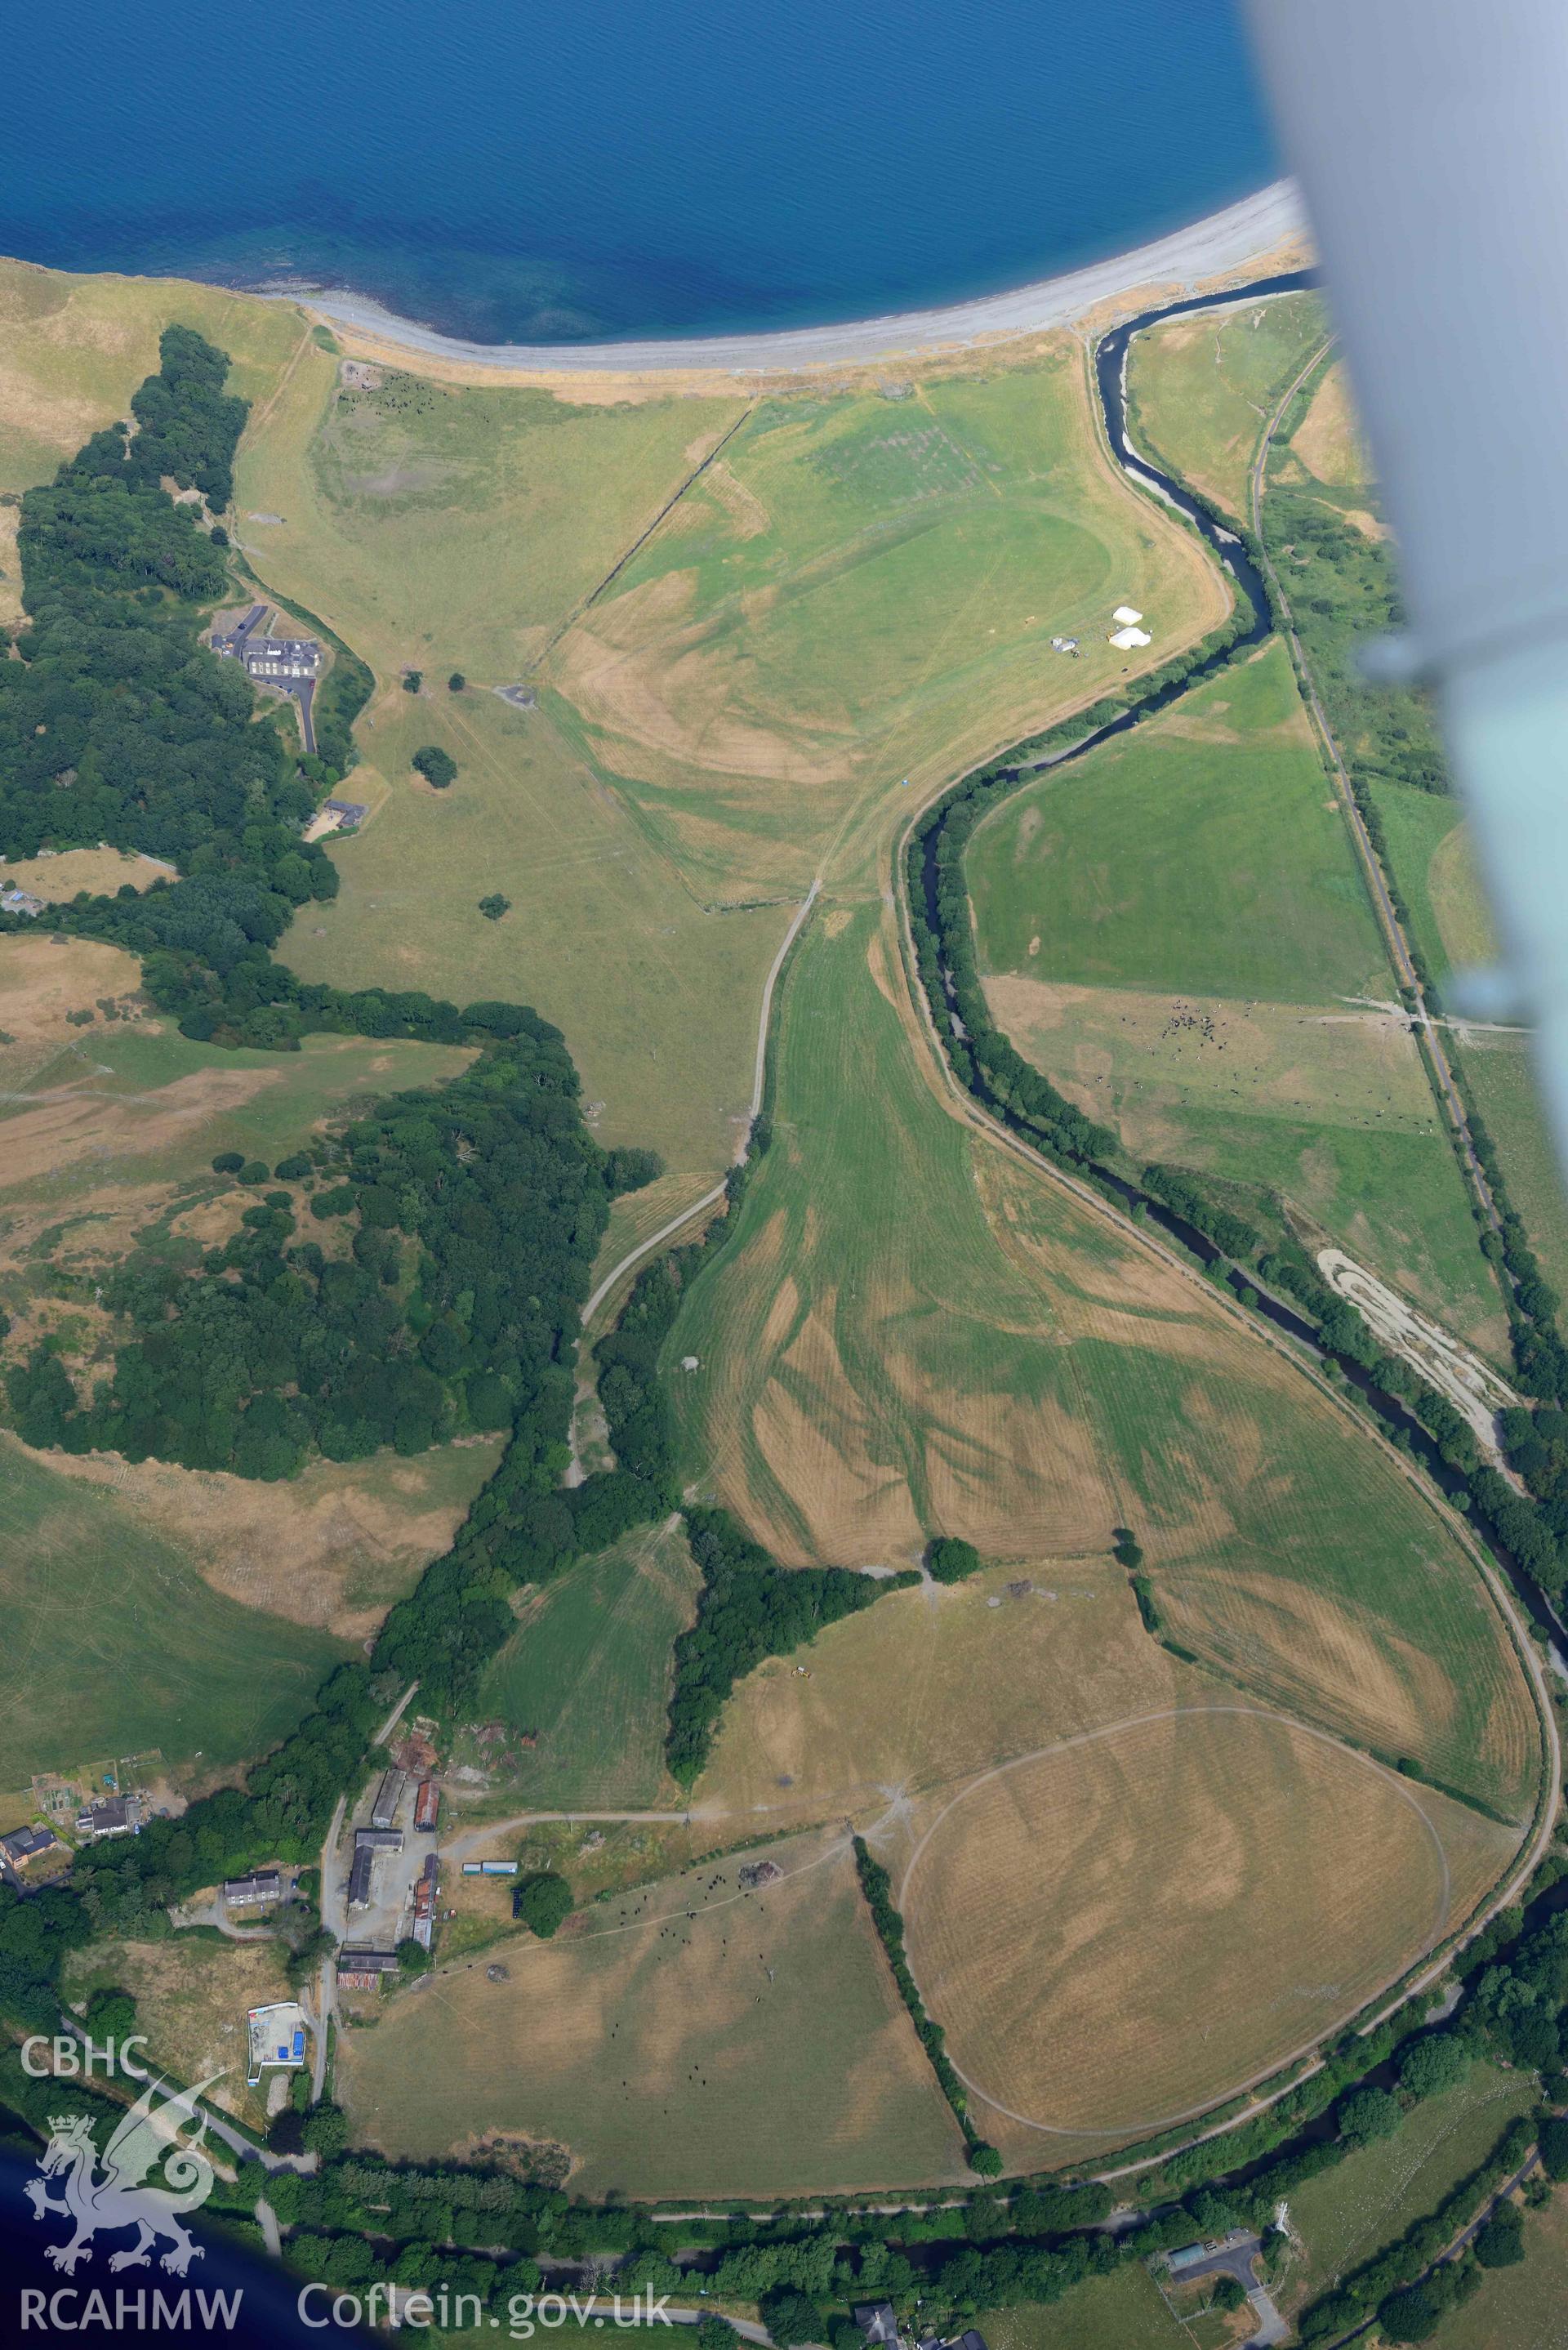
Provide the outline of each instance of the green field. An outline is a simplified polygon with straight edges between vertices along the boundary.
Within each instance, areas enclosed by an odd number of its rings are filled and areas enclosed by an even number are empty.
[[[1321,297],[1305,292],[1209,315],[1167,322],[1134,339],[1127,374],[1129,417],[1136,444],[1237,519],[1247,520],[1250,474],[1267,420],[1328,330]]]
[[[1526,2259],[1521,2266],[1486,2272],[1479,2293],[1442,2324],[1441,2350],[1568,2350],[1568,2297],[1563,2289],[1568,2270],[1568,2197],[1559,2186],[1546,2210],[1525,2212]]]
[[[1304,717],[1283,645],[1274,642],[1199,687],[1158,718],[1010,795],[976,831],[967,862],[986,969],[1027,972],[1061,981],[1295,1003],[1334,1000],[1386,987],[1386,965],[1369,901]]]
[[[1464,2176],[1480,2165],[1511,2119],[1532,2108],[1531,2081],[1519,2074],[1481,2062],[1456,2088],[1417,2105],[1395,2136],[1348,2155],[1342,2163],[1300,2188],[1291,2198],[1291,2225],[1305,2242],[1306,2259],[1294,2262],[1278,2295],[1282,2307],[1294,2312],[1399,2236],[1411,2223],[1437,2207]]]
[[[241,530],[260,575],[279,592],[321,610],[384,680],[417,667],[442,694],[453,668],[484,689],[530,676],[553,629],[593,590],[743,411],[741,397],[575,400],[570,385],[553,390],[447,383],[390,367],[371,369],[376,383],[347,381],[336,356],[309,348],[274,409],[244,442],[238,474],[238,507],[283,518]]]
[[[1112,604],[1136,592],[1162,658],[1222,613],[1226,593],[1192,547],[1109,477],[1095,441],[1079,357],[1064,340],[1025,364],[932,375],[906,399],[855,389],[765,397],[639,547],[645,522],[742,410],[728,396],[579,407],[525,389],[389,385],[338,403],[327,360],[306,359],[241,451],[241,504],[286,515],[286,525],[253,534],[261,576],[328,619],[377,665],[384,685],[357,730],[372,797],[389,787],[361,837],[336,849],[343,894],[294,926],[283,951],[307,978],[521,996],[563,1025],[604,1139],[658,1147],[689,1198],[728,1163],[748,1096],[763,974],[819,862],[858,869],[888,827],[904,775],[934,781],[1123,673],[1104,635]],[[452,662],[483,686],[520,672],[599,577],[608,583],[542,660],[539,707],[524,715],[482,691],[446,691]],[[409,773],[411,752],[429,741],[449,749],[461,772],[450,792],[432,795]],[[1085,658],[1065,663],[1048,646],[1064,628],[1085,633]],[[500,924],[478,917],[477,899],[497,889],[513,901]],[[418,700],[390,681],[409,660],[427,671]],[[402,486],[370,495],[350,484],[396,475]],[[346,456],[375,444],[379,472]]]
[[[1022,2304],[984,2313],[973,2321],[992,2350],[1210,2350],[1206,2337],[1180,2323],[1171,2313],[1147,2269],[1140,2262],[1127,2262],[1111,2276],[1081,2285],[1053,2305]]]
[[[1471,849],[1462,807],[1453,797],[1389,783],[1370,785],[1371,796],[1383,827],[1388,864],[1408,914],[1407,935],[1422,955],[1440,992],[1450,969],[1489,962],[1496,951],[1495,934]]]
[[[537,1747],[511,1750],[503,1783],[508,1801],[569,1807],[653,1806],[668,1791],[662,1762],[672,1642],[692,1617],[699,1578],[679,1524],[638,1530],[600,1557],[581,1562],[524,1602],[518,1629],[491,1667],[472,1706],[477,1721],[501,1720],[512,1730],[537,1736]]]
[[[164,279],[74,276],[0,258],[0,489],[19,492],[50,477],[60,460],[78,448],[91,432],[128,411],[130,394],[158,364],[158,337],[171,320],[192,326],[230,352],[235,366],[230,388],[252,400],[266,397],[306,333],[299,316],[286,307],[208,286]]]
[[[1106,639],[1111,607],[1135,592],[1162,659],[1226,603],[1224,591],[1199,557],[1105,474],[1092,434],[1078,354],[1058,343],[1030,362],[981,373],[936,369],[899,398],[869,390],[835,398],[804,392],[760,402],[723,453],[553,657],[552,681],[576,711],[582,742],[704,896],[738,896],[767,885],[798,890],[854,806],[913,775],[937,777],[1036,723],[1041,711],[1091,698],[1124,669]],[[1069,664],[1049,650],[1052,632],[1080,635],[1084,656]]]
[[[1568,1197],[1547,1126],[1528,1045],[1521,1041],[1473,1032],[1457,1048],[1479,1112],[1497,1144],[1510,1198],[1522,1219],[1549,1284],[1568,1297]]]
[[[343,886],[335,902],[308,909],[283,941],[282,955],[303,977],[349,986],[414,986],[462,1003],[486,996],[529,1003],[565,1029],[581,1075],[592,1128],[602,1142],[657,1148],[693,1196],[729,1161],[750,1099],[762,981],[794,909],[777,904],[724,913],[703,907],[647,842],[621,799],[605,789],[543,710],[522,715],[491,694],[443,692],[431,707],[397,692],[361,728],[361,741],[394,784],[390,796],[362,834],[336,852]],[[448,748],[461,767],[457,784],[432,793],[409,771],[412,752],[431,741]],[[478,913],[478,899],[496,889],[512,900],[512,912],[493,922]]]
[[[774,1847],[785,1880],[748,1895],[737,1887],[735,1860],[715,1859],[638,1896],[592,1907],[551,1943],[518,1936],[484,1954],[507,1965],[508,1980],[491,1983],[481,1960],[439,1971],[429,1992],[395,2001],[371,2031],[340,2037],[337,2081],[358,2137],[392,2153],[431,2157],[494,2131],[566,2144],[579,2161],[573,2189],[587,2194],[712,2195],[818,2191],[961,2176],[961,2141],[876,1943],[846,1838],[835,1832]]]
[[[977,829],[967,859],[981,960],[997,1020],[1022,1052],[1142,1159],[1163,1159],[1275,1192],[1472,1342],[1506,1353],[1506,1331],[1495,1283],[1479,1252],[1464,1190],[1414,1041],[1402,1023],[1354,1000],[1395,1001],[1393,983],[1350,844],[1306,727],[1284,645],[1277,639],[1128,737],[1010,795]]]
[[[327,1668],[350,1652],[345,1644],[225,1597],[207,1587],[190,1554],[138,1524],[109,1491],[70,1481],[5,1438],[0,1440],[0,1586],[10,1631],[0,1701],[0,1787],[21,1787],[31,1774],[95,1758],[159,1748],[171,1764],[199,1758],[205,1772],[249,1758],[284,1734],[306,1712]]]
[[[749,1189],[732,1243],[698,1276],[668,1345],[667,1362],[695,1354],[702,1367],[670,1378],[692,1477],[732,1506],[786,1562],[907,1563],[929,1531],[965,1534],[992,1559],[1033,1562],[1106,1546],[1115,1523],[1137,1525],[1178,1637],[1237,1682],[1366,1743],[1424,1753],[1436,1775],[1513,1813],[1527,1810],[1539,1761],[1534,1719],[1491,1605],[1471,1566],[1398,1471],[1272,1353],[1209,1305],[1207,1296],[952,1118],[929,1089],[885,981],[886,914],[877,906],[831,909],[805,933],[779,1004],[775,1139]]]

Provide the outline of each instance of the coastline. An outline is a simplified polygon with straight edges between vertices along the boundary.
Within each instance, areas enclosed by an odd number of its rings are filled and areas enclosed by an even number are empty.
[[[1072,324],[1100,305],[1153,285],[1189,291],[1305,233],[1305,213],[1293,181],[1282,179],[1229,206],[1133,250],[1022,287],[954,305],[826,326],[736,335],[545,346],[479,343],[443,336],[350,293],[302,294],[281,289],[267,298],[290,301],[311,316],[376,343],[471,368],[518,374],[767,373],[819,366],[853,365],[971,344],[981,338],[1016,337]]]

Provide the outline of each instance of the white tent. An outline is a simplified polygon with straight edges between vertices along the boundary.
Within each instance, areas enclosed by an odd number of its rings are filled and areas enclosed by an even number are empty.
[[[1120,629],[1111,636],[1110,643],[1118,650],[1140,649],[1148,645],[1152,641],[1149,633],[1130,625]]]
[[[1113,617],[1116,623],[1122,626],[1135,625],[1140,622],[1144,617],[1141,612],[1126,605],[1121,605],[1115,609]]]

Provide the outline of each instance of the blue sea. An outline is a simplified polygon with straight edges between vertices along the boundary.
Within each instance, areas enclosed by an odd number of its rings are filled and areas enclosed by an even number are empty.
[[[442,331],[485,340],[552,340],[747,330],[833,321],[999,291],[1142,242],[1261,187],[1278,169],[1231,0],[174,0],[129,12],[121,0],[73,0],[7,12],[0,159],[0,251],[69,269],[184,274],[232,284],[345,286]]]

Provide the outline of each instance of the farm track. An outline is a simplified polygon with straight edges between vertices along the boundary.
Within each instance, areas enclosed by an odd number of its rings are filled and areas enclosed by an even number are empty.
[[[1501,1220],[1491,1191],[1474,1148],[1467,1113],[1401,925],[1395,910],[1387,881],[1358,807],[1341,751],[1328,721],[1307,656],[1296,630],[1288,596],[1263,538],[1262,510],[1268,459],[1282,421],[1297,394],[1332,347],[1332,336],[1314,351],[1297,374],[1266,421],[1249,480],[1249,516],[1260,566],[1284,617],[1282,629],[1314,731],[1317,735],[1399,986],[1412,995],[1428,1066],[1442,1116],[1459,1147],[1469,1186],[1493,1232],[1501,1232]]]
[[[770,1021],[774,990],[781,970],[823,887],[820,873],[794,914],[765,978],[760,1009],[751,1103],[745,1129],[735,1153],[735,1164],[743,1161],[764,1095]],[[671,1236],[725,1197],[727,1177],[627,1253],[597,1285],[582,1310],[581,1321],[585,1332],[592,1326],[595,1315],[623,1278]]]
[[[1426,1943],[1428,1950],[1444,1938],[1451,1908],[1451,1877],[1448,1855],[1435,1825],[1412,1790],[1412,1783],[1358,1749],[1280,1709],[1246,1704],[1168,1707],[1076,1733],[998,1764],[958,1790],[928,1825],[905,1866],[898,1888],[898,1906],[907,1918],[911,1884],[923,1856],[954,1810],[983,1788],[1014,1772],[1116,1737],[1126,1731],[1166,1721],[1237,1716],[1280,1723],[1359,1764],[1392,1789],[1419,1820],[1436,1853],[1441,1890],[1434,1928]],[[949,2046],[950,2060],[971,2093],[1010,2120],[1041,2134],[1073,2138],[1097,2136],[1124,2140],[1131,2135],[1149,2135],[1197,2118],[1214,2106],[1213,2096],[1183,2112],[1142,2119],[1097,2132],[1081,2126],[1057,2126],[1020,2112],[993,2096],[957,2064]],[[1359,2002],[1345,2013],[1318,2030],[1299,2046],[1271,2062],[1251,2078],[1234,2085],[1227,2095],[1244,2094],[1259,2082],[1296,2064],[1352,2022],[1364,2003]]]

